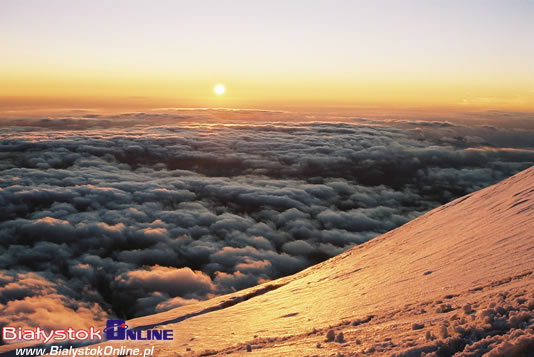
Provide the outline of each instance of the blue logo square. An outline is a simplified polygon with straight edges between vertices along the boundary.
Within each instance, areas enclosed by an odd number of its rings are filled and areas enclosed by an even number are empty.
[[[106,327],[104,331],[108,340],[125,340],[126,338],[126,333],[127,325],[126,325],[124,320],[107,320],[107,322]]]

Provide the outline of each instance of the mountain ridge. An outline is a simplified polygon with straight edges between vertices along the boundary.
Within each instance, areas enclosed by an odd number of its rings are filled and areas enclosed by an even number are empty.
[[[242,347],[247,340],[259,354],[271,355],[279,353],[321,355],[336,352],[344,354],[358,353],[413,354],[410,350],[424,347],[426,352],[435,353],[452,343],[465,346],[448,350],[461,354],[469,346],[457,331],[475,321],[493,304],[501,305],[493,300],[506,289],[511,289],[526,299],[525,304],[517,306],[518,311],[532,303],[534,260],[534,219],[534,166],[497,184],[457,199],[381,236],[293,276],[277,280],[280,288],[222,311],[213,312],[223,316],[199,316],[185,331],[195,331],[192,341],[183,341],[193,352],[203,348],[217,351],[218,339],[224,346],[230,342]],[[396,316],[397,321],[402,321],[404,340],[385,345],[368,341],[363,338],[351,339],[352,334],[362,335],[374,324],[375,328],[389,325],[385,316]],[[247,316],[246,321],[252,325],[249,338],[222,338],[216,334],[201,335],[202,328],[229,320],[226,316]],[[269,338],[285,338],[309,333],[318,338],[288,339],[283,342],[254,343],[254,336]],[[324,342],[329,325],[337,325],[334,333],[344,332],[344,343]],[[246,334],[242,325],[234,321],[225,325],[236,334]],[[397,333],[384,331],[383,339],[396,340]],[[239,348],[226,347],[220,351],[241,353]],[[532,329],[524,328],[530,333],[529,344],[534,343]],[[497,312],[485,312],[504,322]],[[186,327],[177,325],[178,333]],[[348,320],[350,328],[342,328]],[[474,312],[460,313],[471,308]],[[513,299],[505,304],[513,306]]]

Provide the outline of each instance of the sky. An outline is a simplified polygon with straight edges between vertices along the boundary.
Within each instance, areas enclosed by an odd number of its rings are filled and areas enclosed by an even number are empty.
[[[148,107],[315,108],[443,108],[449,109],[534,111],[534,101],[534,1],[519,0],[501,1],[275,1],[72,1],[3,0],[0,4],[0,110],[36,107],[98,108],[102,107],[122,109]],[[216,96],[212,88],[219,83],[226,85],[225,95]]]

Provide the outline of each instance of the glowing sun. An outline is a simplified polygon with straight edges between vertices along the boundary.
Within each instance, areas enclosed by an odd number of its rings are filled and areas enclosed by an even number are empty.
[[[214,93],[217,95],[223,95],[225,92],[225,86],[221,84],[216,84],[214,88]]]

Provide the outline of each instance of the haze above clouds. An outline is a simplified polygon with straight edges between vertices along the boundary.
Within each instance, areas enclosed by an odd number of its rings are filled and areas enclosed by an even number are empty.
[[[238,120],[239,112],[224,115],[237,118],[231,123],[214,120],[221,114],[214,110],[189,114],[171,113],[157,114],[127,113],[123,115],[2,119],[0,142],[0,324],[60,327],[65,317],[78,316],[73,324],[81,327],[106,318],[106,313],[125,318],[150,314],[247,287],[296,272],[390,230],[443,203],[496,182],[530,166],[534,159],[534,129],[527,125],[498,125],[500,117],[514,123],[528,123],[530,119],[515,113],[488,113],[487,120],[459,121],[348,119],[339,124],[326,117],[316,117],[316,122],[304,122],[287,113],[248,112],[255,120]]]

